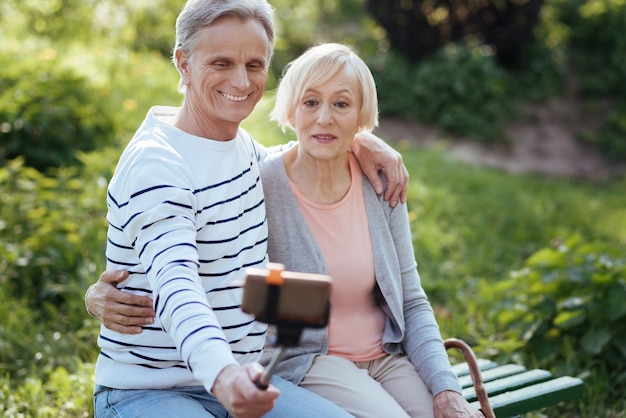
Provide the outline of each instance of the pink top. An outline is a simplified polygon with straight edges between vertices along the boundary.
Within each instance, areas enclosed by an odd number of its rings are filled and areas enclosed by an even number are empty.
[[[384,355],[381,343],[385,320],[385,315],[375,302],[374,295],[375,278],[372,246],[362,187],[362,174],[356,160],[349,154],[352,181],[349,191],[340,202],[329,205],[317,204],[304,197],[290,181],[291,186],[305,219],[324,257],[328,272],[333,279],[329,328],[329,354],[344,357],[353,361],[366,361],[378,358]]]

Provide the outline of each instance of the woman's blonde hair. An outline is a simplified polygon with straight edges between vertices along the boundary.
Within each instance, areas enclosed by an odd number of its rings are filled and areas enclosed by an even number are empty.
[[[292,122],[296,107],[306,91],[311,88],[324,84],[342,70],[347,69],[352,70],[356,79],[361,97],[361,108],[359,112],[359,126],[361,131],[372,131],[378,124],[378,109],[376,85],[373,76],[365,63],[349,46],[335,43],[325,43],[308,49],[299,57],[288,64],[283,71],[283,77],[277,89],[275,105],[269,117],[278,123],[283,129],[287,127],[295,129]]]

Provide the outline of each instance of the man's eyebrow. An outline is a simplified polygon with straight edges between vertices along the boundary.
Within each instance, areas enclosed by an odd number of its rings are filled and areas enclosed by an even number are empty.
[[[250,60],[249,63],[257,63],[262,65],[265,66],[267,65],[266,60],[265,58],[254,58]]]
[[[228,56],[212,56],[214,57],[209,57],[208,61],[212,62],[216,61],[220,61],[233,62],[232,58],[226,57]]]
[[[209,57],[207,61],[208,62],[222,62],[233,63],[236,61],[232,58],[227,56],[223,56],[219,55],[217,56]],[[258,63],[258,64],[263,66],[267,66],[267,62],[265,58],[264,58],[258,57],[260,58],[253,58],[247,61],[248,65],[250,63]]]

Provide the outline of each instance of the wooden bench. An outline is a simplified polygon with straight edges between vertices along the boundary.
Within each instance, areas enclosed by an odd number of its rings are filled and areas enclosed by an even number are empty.
[[[466,362],[453,365],[463,389],[463,396],[474,406],[482,411],[486,418],[500,418],[516,416],[543,408],[555,405],[561,402],[581,396],[583,392],[583,383],[581,379],[567,376],[559,377],[553,376],[549,371],[536,369],[528,370],[523,366],[515,364],[499,365],[491,361],[483,359],[477,359],[469,345],[458,339],[446,339],[445,343],[446,349],[456,348],[462,351]]]

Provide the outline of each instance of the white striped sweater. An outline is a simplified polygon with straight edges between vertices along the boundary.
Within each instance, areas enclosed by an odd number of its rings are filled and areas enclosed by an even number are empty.
[[[131,276],[118,286],[125,291],[153,297],[157,317],[153,326],[146,327],[139,335],[121,334],[102,327],[98,341],[101,351],[96,368],[96,384],[114,388],[163,388],[201,384],[210,390],[219,371],[227,365],[259,360],[267,327],[240,311],[241,289],[246,267],[263,267],[267,261],[267,225],[264,202],[257,161],[267,152],[242,128],[235,139],[228,141],[215,141],[190,135],[168,124],[176,108],[153,107],[122,155],[108,189],[108,215],[107,270],[128,269]]]

